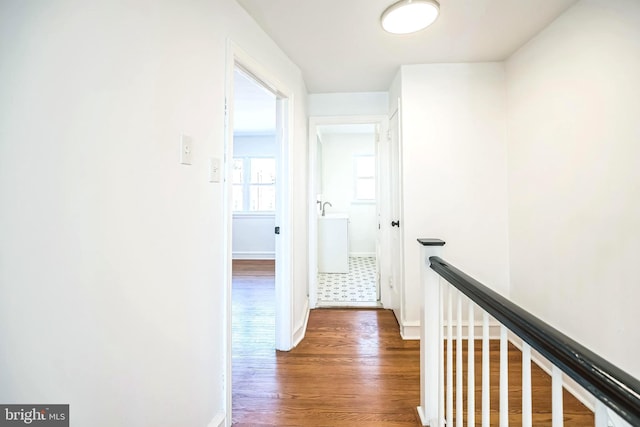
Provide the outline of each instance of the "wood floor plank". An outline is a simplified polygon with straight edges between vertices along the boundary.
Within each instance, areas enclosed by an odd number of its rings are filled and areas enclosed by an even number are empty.
[[[419,405],[419,341],[403,341],[392,311],[371,309],[318,309],[311,312],[305,339],[291,352],[275,352],[275,318],[274,261],[233,261],[233,425],[238,427],[255,426],[329,426],[414,427],[420,425],[415,408]],[[533,426],[551,426],[551,380],[537,365],[532,364],[533,404]],[[521,426],[521,354],[517,348],[509,346],[510,426]],[[594,426],[593,414],[565,390],[565,427]],[[498,425],[499,385],[498,373],[499,343],[491,341],[491,425]],[[476,420],[480,420],[481,346],[479,341],[475,343],[476,377]],[[463,347],[463,356],[466,360],[466,342]],[[466,378],[466,361],[463,369]]]

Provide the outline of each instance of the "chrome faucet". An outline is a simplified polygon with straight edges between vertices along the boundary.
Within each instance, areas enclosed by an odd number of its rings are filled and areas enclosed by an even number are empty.
[[[332,204],[329,202],[324,202],[322,205],[322,214],[320,215],[325,216],[325,208],[327,204],[332,207]]]

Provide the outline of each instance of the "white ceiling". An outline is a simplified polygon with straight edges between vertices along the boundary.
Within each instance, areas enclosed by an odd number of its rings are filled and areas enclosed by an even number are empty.
[[[234,128],[234,133],[259,133],[269,134],[275,132],[276,116],[276,96],[257,83],[255,80],[237,68],[234,74],[234,93],[233,100],[234,104],[233,108]]]
[[[310,93],[386,91],[401,64],[498,61],[506,58],[578,0],[441,0],[440,17],[432,26],[418,33],[402,36],[387,34],[380,26],[379,20],[381,13],[396,0],[237,0],[301,70]]]

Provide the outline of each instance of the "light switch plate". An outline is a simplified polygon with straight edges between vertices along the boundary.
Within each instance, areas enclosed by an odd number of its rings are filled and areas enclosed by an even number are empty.
[[[181,135],[180,146],[180,163],[186,165],[191,165],[192,163],[193,145],[193,141],[191,137],[186,135]]]
[[[221,178],[221,163],[219,158],[209,158],[209,182],[220,182]]]

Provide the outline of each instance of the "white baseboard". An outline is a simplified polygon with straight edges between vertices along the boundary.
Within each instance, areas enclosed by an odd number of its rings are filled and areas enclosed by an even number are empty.
[[[343,307],[352,308],[383,308],[379,301],[373,302],[344,302],[334,301],[336,302],[328,301],[319,301],[316,306],[318,308],[345,308]]]
[[[309,301],[308,297],[305,301],[305,307],[304,309],[305,313],[304,318],[300,325],[294,330],[293,339],[293,344],[292,348],[296,347],[300,343],[304,337],[306,333],[308,322],[310,312]]]
[[[404,340],[419,340],[421,335],[421,326],[419,321],[405,321],[401,323],[400,331],[401,335]],[[490,322],[489,329],[489,339],[499,339],[500,335],[500,324],[496,322]],[[482,339],[482,325],[475,322],[474,325],[474,336],[478,339]],[[467,320],[462,323],[462,339],[468,339],[469,335],[469,326]],[[457,332],[457,322],[453,321],[452,325],[454,336]],[[443,327],[443,338],[446,338],[447,330],[446,321]]]
[[[275,252],[245,251],[237,251],[232,253],[232,259],[237,260],[275,260]]]
[[[422,407],[423,406],[419,406],[418,405],[417,410],[419,416],[420,422],[422,426],[428,426],[429,424],[427,419],[426,421],[426,416]]]
[[[349,255],[349,257],[371,257],[375,258],[376,255],[375,252],[350,252]]]
[[[208,424],[207,427],[226,427],[226,419],[225,414],[223,411],[219,411]]]
[[[421,335],[421,326],[419,321],[403,321],[400,326],[400,333],[403,340],[419,340]]]

